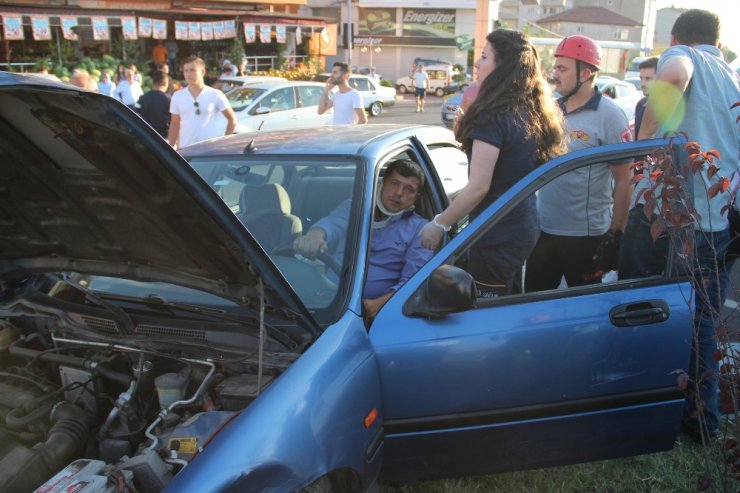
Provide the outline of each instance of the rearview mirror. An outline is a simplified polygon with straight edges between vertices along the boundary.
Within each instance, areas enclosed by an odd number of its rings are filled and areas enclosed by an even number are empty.
[[[266,114],[271,112],[271,109],[268,107],[261,106],[263,107],[260,107],[255,110],[255,114],[259,115]]]
[[[476,301],[476,291],[474,279],[469,273],[457,267],[450,265],[442,265],[433,271],[429,278],[424,282],[404,305],[403,313],[408,316],[431,318],[440,318],[452,313],[468,310],[475,307]]]

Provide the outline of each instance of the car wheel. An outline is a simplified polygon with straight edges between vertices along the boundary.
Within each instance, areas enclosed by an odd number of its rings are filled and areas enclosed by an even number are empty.
[[[369,109],[369,112],[371,116],[375,117],[379,116],[382,112],[383,110],[383,106],[381,102],[379,101],[375,101],[377,102],[372,103]]]
[[[404,85],[399,85],[398,88],[398,92],[401,94],[405,94],[407,91],[407,87]]]
[[[441,97],[442,97],[446,94],[445,93],[444,89],[440,87],[441,88],[437,88],[435,91],[436,96]]]

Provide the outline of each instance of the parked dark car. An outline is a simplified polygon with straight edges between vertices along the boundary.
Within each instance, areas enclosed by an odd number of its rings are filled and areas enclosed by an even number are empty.
[[[0,175],[2,179],[0,238],[0,409],[5,423],[0,460],[0,490],[7,492],[112,484],[141,492],[360,491],[376,487],[379,481],[404,481],[498,472],[604,459],[671,449],[678,431],[683,403],[673,370],[687,367],[691,342],[690,284],[667,262],[664,275],[476,300],[475,280],[466,270],[466,252],[488,230],[546,183],[590,165],[642,156],[666,140],[632,142],[571,153],[544,164],[509,189],[473,221],[459,223],[436,255],[393,294],[371,322],[363,317],[363,298],[378,183],[387,162],[404,157],[420,164],[427,182],[416,204],[416,213],[430,220],[449,203],[435,160],[463,155],[448,130],[438,126],[364,125],[243,134],[203,142],[176,152],[138,116],[115,99],[34,78],[0,72]],[[339,263],[326,256],[312,262],[293,253],[291,241],[347,198],[353,203]]]
[[[462,101],[463,92],[461,91],[453,94],[442,102],[441,109],[441,119],[443,124],[448,128],[452,129],[454,125],[454,120],[455,114]]]

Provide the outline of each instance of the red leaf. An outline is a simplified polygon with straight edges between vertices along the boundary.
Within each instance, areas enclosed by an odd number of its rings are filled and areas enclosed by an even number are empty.
[[[724,350],[721,349],[717,349],[713,352],[712,357],[713,361],[717,361],[717,362],[724,358],[726,354],[725,354]]]
[[[692,173],[695,173],[699,171],[703,168],[704,161],[700,159],[692,159],[694,160],[690,160],[691,170],[692,168]]]
[[[717,159],[721,159],[720,153],[717,149],[713,149],[708,151],[703,155],[709,159],[708,156],[713,156]]]
[[[708,188],[707,193],[708,198],[713,198],[718,194],[720,193],[722,187],[722,183],[720,182],[712,185]]]
[[[687,256],[693,254],[694,246],[693,237],[690,237],[683,243],[682,248],[682,253]]]
[[[731,109],[733,109],[739,106],[740,106],[740,101],[736,102],[731,106]]]
[[[638,175],[634,175],[631,180],[631,184],[635,184],[645,178],[646,177],[642,174],[636,174]]]
[[[656,181],[663,173],[662,169],[658,171],[655,171],[651,173],[650,178],[652,181]]]
[[[731,206],[730,204],[726,204],[726,205],[722,207],[720,213],[721,215],[725,215],[727,213]]]
[[[638,193],[635,199],[635,204],[639,202],[641,198],[648,189],[642,188]]]
[[[707,176],[710,181],[714,175],[719,171],[719,169],[716,165],[712,164],[708,167],[707,172]]]
[[[655,200],[648,200],[650,199],[646,200],[643,208],[643,212],[646,217],[648,221],[651,221],[653,216],[653,212],[655,208]],[[644,194],[647,195],[649,191],[648,191]]]
[[[725,450],[729,450],[737,446],[738,444],[737,440],[731,437],[727,438],[724,442],[724,448]]]
[[[666,228],[663,220],[659,215],[652,224],[650,228],[651,236],[654,242],[664,233]]]
[[[730,186],[730,182],[729,178],[725,177],[720,180],[721,190],[723,193],[728,191]]]
[[[687,142],[683,148],[691,153],[697,153],[700,151],[701,147],[697,142]]]
[[[634,171],[641,171],[644,169],[644,165],[645,161],[643,160],[639,160],[641,161],[637,161],[630,166],[630,168]]]

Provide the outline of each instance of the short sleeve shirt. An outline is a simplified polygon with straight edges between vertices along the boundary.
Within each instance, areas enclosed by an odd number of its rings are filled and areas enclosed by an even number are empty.
[[[610,165],[623,163],[599,163],[570,172],[552,181],[539,191],[537,201],[541,230],[549,234],[567,236],[598,236],[607,232],[611,223],[613,186]],[[565,125],[569,152],[611,144],[632,141],[632,136],[628,120],[623,110],[612,99],[604,97],[596,90],[593,97],[584,105],[569,113],[565,113],[565,102],[562,98],[558,101],[565,114]]]
[[[187,87],[175,92],[172,96],[170,106],[170,114],[180,115],[179,147],[185,147],[191,144],[212,138],[224,135],[225,127],[221,113],[229,107],[228,101],[221,91],[205,86],[197,98],[193,98]]]
[[[526,136],[513,113],[492,116],[485,114],[479,118],[479,123],[470,134],[471,138],[491,145],[499,149],[499,155],[494,168],[491,185],[486,195],[470,214],[471,221],[522,178],[537,167],[536,156],[536,143],[533,136]],[[503,219],[487,232],[477,245],[492,245],[515,236],[521,229],[537,229],[536,204],[533,196],[518,205]]]
[[[333,110],[333,125],[348,124],[352,124],[357,123],[356,109],[364,109],[362,97],[360,93],[354,89],[343,93],[339,91],[335,92],[332,98]]]
[[[411,77],[413,78],[415,82],[415,86],[418,88],[425,88],[426,86],[426,81],[430,79],[427,73],[423,71],[418,71],[420,72],[414,72],[413,76]]]

